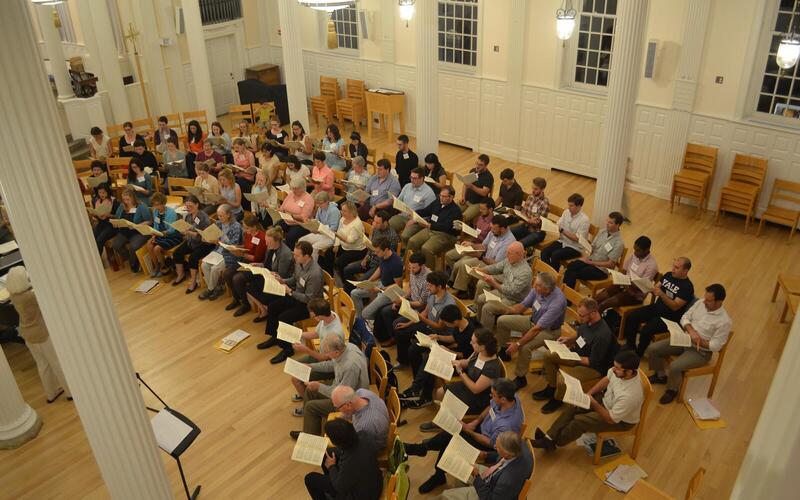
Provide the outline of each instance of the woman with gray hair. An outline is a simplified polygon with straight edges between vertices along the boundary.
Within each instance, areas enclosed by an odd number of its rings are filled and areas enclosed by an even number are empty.
[[[289,183],[291,191],[286,197],[281,205],[279,210],[292,216],[292,221],[281,220],[276,224],[284,230],[286,243],[289,248],[293,250],[297,241],[309,232],[299,224],[312,219],[314,208],[314,200],[310,194],[306,192],[306,184],[304,180],[299,178],[294,178]]]
[[[327,226],[333,234],[338,230],[341,214],[335,202],[332,202],[329,192],[321,191],[312,195],[315,201],[316,209],[314,216],[321,226]],[[304,236],[298,241],[307,241],[312,245],[313,251],[313,259],[317,260],[320,252],[328,250],[333,246],[334,242],[329,236],[316,232]],[[325,265],[324,268],[331,273],[331,265]]]
[[[206,283],[207,289],[200,294],[199,299],[203,300],[208,299],[213,301],[223,293],[224,284],[218,279],[227,267],[238,266],[238,260],[236,255],[224,248],[221,244],[240,246],[242,242],[243,232],[241,224],[234,218],[232,208],[227,204],[221,204],[217,211],[218,219],[216,224],[222,232],[222,236],[218,241],[217,246],[202,260],[201,269]]]
[[[352,160],[352,168],[348,171],[346,179],[347,191],[349,194],[359,189],[364,189],[370,177],[369,173],[366,169],[366,162],[364,158],[360,156],[355,156]]]
[[[72,399],[67,384],[51,341],[39,307],[25,268],[21,266],[17,266],[10,269],[6,278],[6,285],[11,301],[19,316],[19,332],[25,341],[36,363],[38,372],[45,392],[48,403],[52,403],[62,394],[66,391],[68,400]]]

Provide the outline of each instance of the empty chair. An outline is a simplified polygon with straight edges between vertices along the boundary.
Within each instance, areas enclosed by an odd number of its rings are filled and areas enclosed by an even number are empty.
[[[346,98],[337,100],[336,105],[336,111],[340,126],[340,128],[344,129],[344,119],[350,119],[353,123],[354,129],[358,130],[362,119],[366,118],[365,101],[364,92],[365,94],[365,83],[361,80],[354,80],[348,79],[346,83]]]
[[[254,121],[253,116],[253,112],[251,104],[241,104],[239,105],[233,105],[229,106],[229,110],[228,114],[231,124],[237,124],[243,120],[253,123]]]
[[[674,175],[670,199],[670,211],[674,209],[675,201],[680,202],[680,198],[689,198],[697,201],[698,207],[698,216],[700,216],[706,204],[710,187],[714,174],[718,152],[718,148],[688,143],[686,149],[681,170]]]
[[[763,213],[761,217],[756,236],[760,235],[763,225],[767,221],[789,226],[790,228],[789,239],[791,239],[797,228],[798,223],[800,220],[800,206],[800,183],[793,182],[776,179],[773,185],[772,191],[767,209]]]
[[[183,132],[185,134],[187,131],[188,125],[190,121],[195,120],[200,124],[202,129],[204,133],[207,133],[209,128],[207,118],[206,111],[192,111],[190,112],[184,112],[182,115],[183,119],[183,123],[185,128]]]
[[[338,79],[331,77],[320,76],[320,95],[311,98],[311,111],[314,117],[317,126],[319,126],[319,115],[322,114],[328,122],[333,121],[336,110],[336,103],[341,97]]]
[[[745,233],[754,214],[754,210],[766,175],[767,163],[766,159],[743,155],[737,153],[732,166],[730,178],[727,184],[722,188],[716,214],[715,221],[719,220],[720,214],[727,212],[737,213],[745,216]]]

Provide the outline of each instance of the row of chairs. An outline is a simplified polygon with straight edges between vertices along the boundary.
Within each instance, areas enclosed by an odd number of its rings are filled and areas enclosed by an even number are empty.
[[[329,122],[333,122],[334,118],[338,118],[340,128],[344,128],[344,120],[348,119],[352,121],[355,129],[359,129],[361,121],[367,118],[365,94],[366,88],[364,80],[346,79],[346,97],[342,98],[338,80],[334,77],[320,76],[320,95],[311,98],[311,112],[318,127],[320,114]]]

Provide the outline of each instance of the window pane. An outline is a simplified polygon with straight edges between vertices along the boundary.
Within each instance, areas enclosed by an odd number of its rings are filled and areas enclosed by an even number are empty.
[[[598,74],[598,79],[597,83],[598,85],[607,86],[608,84],[608,71],[599,71]]]
[[[795,0],[781,0],[780,5],[780,10],[788,11],[792,11],[794,8]]]
[[[587,69],[586,74],[586,79],[587,83],[591,84],[595,84],[596,82],[596,77],[597,71],[593,69]]]
[[[607,15],[616,15],[617,5],[617,0],[607,0],[606,11]]]
[[[758,100],[757,111],[765,113],[770,113],[771,107],[772,97],[769,95],[761,95]]]
[[[588,54],[588,61],[587,65],[591,67],[596,67],[598,66],[598,62],[599,56],[598,52],[590,51]]]
[[[605,51],[611,51],[612,49],[612,42],[613,40],[612,35],[603,35],[601,45],[601,49]]]
[[[478,29],[477,25],[478,9],[476,0],[438,0],[438,29],[440,33],[437,39],[439,47],[439,61],[475,66],[477,59],[478,42],[477,35]]]
[[[598,13],[605,13],[606,0],[595,0],[595,2],[594,11]]]
[[[596,32],[601,32],[602,30],[602,23],[603,19],[600,17],[592,17],[591,22],[591,31]]]
[[[589,48],[593,50],[598,50],[600,45],[600,35],[596,34],[591,34],[590,39]]]
[[[614,23],[614,19],[610,18],[605,18],[603,22],[603,33],[610,34],[614,33],[613,32]]]
[[[586,33],[580,33],[579,36],[578,41],[579,47],[585,48],[588,47],[588,34]]]
[[[592,4],[592,0],[584,0],[582,12],[591,12],[592,10],[593,5]]]
[[[585,79],[585,69],[580,67],[577,67],[575,73],[575,78],[576,82],[584,83]]]
[[[580,16],[580,25],[579,30],[584,31],[589,31],[591,19],[587,16]]]
[[[774,74],[778,74],[779,72],[779,68],[775,60],[775,57],[770,56],[767,60],[765,71],[765,73]]]
[[[792,79],[790,78],[780,78],[775,92],[776,94],[784,96],[788,96],[791,87]]]
[[[587,56],[587,52],[583,50],[579,50],[577,53],[577,57],[576,64],[580,65],[584,65],[586,64]]]
[[[783,13],[779,13],[776,22],[775,27],[775,31],[783,32],[787,32],[789,28],[790,24],[791,16],[790,14]]]

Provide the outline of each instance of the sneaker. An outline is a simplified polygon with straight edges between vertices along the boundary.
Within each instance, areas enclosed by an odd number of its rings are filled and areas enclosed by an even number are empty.
[[[299,408],[294,408],[292,411],[292,416],[299,417],[303,417],[304,413],[304,409],[301,407]]]
[[[421,424],[420,424],[419,428],[421,432],[427,432],[429,433],[434,432],[438,432],[440,429],[437,425],[432,422],[426,422]]]
[[[555,389],[548,386],[543,389],[539,391],[533,393],[532,396],[534,400],[541,401],[548,400],[553,398],[555,394]]]
[[[425,407],[430,405],[433,403],[432,399],[425,397],[419,397],[418,399],[412,400],[405,400],[405,407],[409,409],[417,409]]]
[[[665,392],[662,396],[659,401],[660,404],[668,404],[672,402],[676,399],[677,393],[677,391],[668,389]]]
[[[648,377],[648,378],[651,384],[660,384],[662,385],[667,383],[667,377],[665,376],[659,376],[655,374]]]
[[[547,451],[552,451],[556,449],[556,445],[554,441],[547,436],[543,436],[543,437],[532,440],[531,443],[533,448],[538,448],[543,449]]]
[[[527,386],[527,381],[526,377],[522,376],[517,376],[513,381],[515,385],[517,391]]]
[[[418,456],[423,457],[427,455],[427,450],[422,444],[410,443],[404,443],[404,449],[407,455],[412,456]]]
[[[295,403],[301,402],[305,399],[299,394],[296,393],[292,396],[291,401]]]
[[[208,296],[209,301],[214,301],[224,293],[223,289],[215,288]]]
[[[541,409],[542,414],[549,414],[554,412],[560,408],[564,403],[555,399],[550,399]]]
[[[400,394],[399,395],[399,399],[403,400],[404,399],[416,399],[420,397],[422,391],[414,389],[413,387],[410,387],[404,391]]]
[[[621,455],[621,450],[616,444],[614,440],[604,440],[602,446],[600,456],[602,458],[608,458],[617,455]],[[597,444],[595,443],[594,445],[587,447],[587,454],[590,454],[590,456],[594,456]]]
[[[419,492],[423,494],[428,493],[440,486],[446,484],[446,477],[444,473],[438,470],[431,477],[419,486]]]

